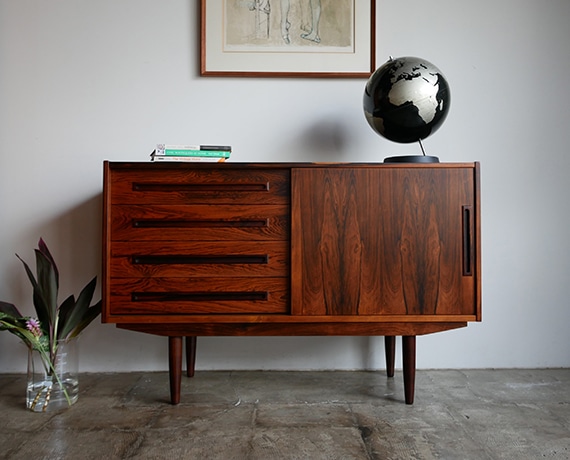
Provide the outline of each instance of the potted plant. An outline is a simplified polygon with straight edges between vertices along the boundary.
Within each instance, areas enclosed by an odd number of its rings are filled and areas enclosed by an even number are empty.
[[[34,411],[47,411],[69,406],[77,401],[78,393],[78,370],[76,348],[76,339],[85,327],[89,325],[101,312],[101,301],[91,305],[96,283],[96,276],[84,287],[77,298],[71,295],[58,305],[59,273],[57,266],[45,242],[40,238],[35,254],[36,260],[36,277],[25,261],[16,254],[23,264],[33,288],[33,301],[36,317],[22,315],[16,306],[10,303],[0,301],[0,330],[7,330],[20,338],[28,349],[27,407]]]

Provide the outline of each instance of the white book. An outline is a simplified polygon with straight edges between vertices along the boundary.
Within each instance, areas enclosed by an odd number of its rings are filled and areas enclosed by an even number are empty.
[[[176,162],[207,162],[211,163],[214,162],[216,163],[225,162],[226,157],[201,156],[152,156],[151,161],[158,161],[169,162],[167,161]]]

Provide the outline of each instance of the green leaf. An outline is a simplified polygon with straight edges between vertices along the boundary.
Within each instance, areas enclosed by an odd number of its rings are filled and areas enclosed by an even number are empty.
[[[43,333],[49,337],[49,333],[51,322],[51,317],[50,319],[48,308],[44,301],[42,295],[38,286],[35,286],[33,293],[33,304],[36,311],[36,315]]]
[[[25,270],[33,288],[33,302],[38,318],[41,323],[43,328],[49,329],[49,326],[51,322],[50,313],[47,305],[44,299],[39,285],[33,273],[27,263],[16,253],[16,257],[21,261],[24,266]]]
[[[75,328],[71,332],[69,338],[73,338],[78,336],[97,316],[101,314],[102,306],[102,302],[101,300],[96,304],[89,308]]]
[[[50,261],[50,263],[54,270],[56,278],[57,285],[59,288],[59,271],[56,264],[54,259],[51,254],[46,244],[42,238],[40,237],[38,244],[39,251]]]
[[[33,289],[33,303],[36,311],[37,317],[41,324],[43,332],[47,333],[49,330],[51,322],[50,312],[48,307],[43,297],[39,284],[38,284],[34,275],[27,263],[17,254],[15,255],[23,264],[28,277],[32,285]]]
[[[23,316],[19,311],[15,305],[6,302],[0,301],[0,313],[3,313],[10,316],[18,318]]]
[[[65,323],[61,330],[60,339],[65,338],[82,322],[89,309],[96,285],[97,278],[95,276],[83,289],[80,294],[75,305],[71,310],[68,317],[66,318]]]
[[[56,264],[45,242],[40,238],[35,254],[36,258],[36,276],[26,262],[17,254],[18,259],[23,263],[26,273],[33,287],[33,302],[43,334],[40,338],[35,337],[26,327],[26,318],[22,316],[15,306],[6,302],[0,302],[0,330],[8,330],[18,336],[30,346],[43,348],[45,352],[53,353],[55,340],[75,337],[101,313],[102,307],[101,301],[90,307],[96,285],[96,276],[83,289],[76,301],[74,296],[70,296],[58,307],[57,302],[59,286],[59,272]]]
[[[30,331],[27,330],[26,326],[26,322],[25,318],[21,317],[15,317],[2,312],[0,312],[0,331],[6,330],[17,336],[27,344],[29,345],[30,341],[29,340],[30,336],[34,337],[33,336]]]
[[[37,271],[37,279],[41,294],[48,309],[48,314],[50,318],[50,328],[55,324],[58,309],[57,305],[58,287],[58,275],[49,256],[47,256],[39,250],[35,250]]]
[[[26,262],[17,254],[16,255],[16,256],[23,264],[26,272],[31,283],[34,289],[37,285],[37,282],[33,273]]]
[[[17,326],[18,324],[18,319],[13,316],[3,312],[0,312],[0,330],[5,330],[11,327]]]
[[[70,317],[76,305],[75,296],[71,295],[67,298],[66,298],[59,308],[58,334],[58,339],[62,339],[69,333],[68,326]]]

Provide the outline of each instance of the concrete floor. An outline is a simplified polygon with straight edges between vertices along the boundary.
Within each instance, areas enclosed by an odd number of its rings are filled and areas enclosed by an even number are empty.
[[[24,406],[25,378],[21,375],[0,375],[0,458],[17,459],[310,459],[570,459],[570,369],[551,370],[444,370],[417,372],[415,402],[413,406],[404,405],[402,375],[397,371],[395,379],[387,379],[383,372],[197,372],[193,379],[183,378],[181,404],[176,406],[169,405],[168,373],[81,374],[79,402],[60,413],[31,413]]]

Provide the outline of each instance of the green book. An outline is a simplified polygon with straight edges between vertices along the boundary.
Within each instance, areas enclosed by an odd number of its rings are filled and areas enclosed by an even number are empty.
[[[188,145],[182,144],[178,145],[174,144],[157,144],[156,151],[155,149],[156,155],[165,155],[167,151],[171,154],[179,154],[173,152],[183,152],[190,151],[194,152],[197,151],[202,152],[206,151],[227,152],[231,152],[232,147],[227,145]]]
[[[179,149],[166,149],[160,153],[155,153],[155,155],[160,156],[187,156],[220,157],[229,158],[231,151],[213,150],[201,150]]]

